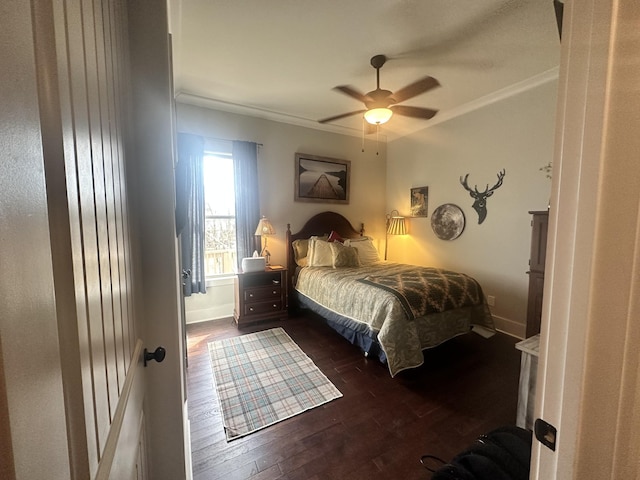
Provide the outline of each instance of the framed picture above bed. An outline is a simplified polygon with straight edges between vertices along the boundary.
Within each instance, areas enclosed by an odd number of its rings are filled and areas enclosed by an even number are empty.
[[[306,202],[349,204],[350,175],[350,161],[299,153],[295,153],[295,178],[294,201]]]

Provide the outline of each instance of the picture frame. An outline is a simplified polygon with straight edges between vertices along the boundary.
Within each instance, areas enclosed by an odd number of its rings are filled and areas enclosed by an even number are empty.
[[[309,202],[343,204],[349,204],[350,177],[351,161],[300,153],[295,153],[295,177],[294,200],[300,202]]]
[[[410,193],[410,217],[428,217],[428,189],[427,185],[422,187],[417,187],[411,188]]]

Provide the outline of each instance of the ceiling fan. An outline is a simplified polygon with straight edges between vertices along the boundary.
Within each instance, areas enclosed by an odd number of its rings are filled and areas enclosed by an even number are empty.
[[[430,119],[436,114],[438,110],[419,107],[398,105],[400,103],[434,88],[440,85],[437,80],[429,76],[422,78],[395,92],[380,88],[380,69],[385,63],[387,59],[385,55],[377,55],[372,57],[370,63],[376,70],[376,89],[365,94],[360,93],[351,86],[337,86],[333,89],[339,91],[364,103],[366,108],[326,118],[319,120],[319,123],[327,123],[350,116],[363,113],[366,121],[373,125],[379,125],[387,122],[393,114],[422,119]]]

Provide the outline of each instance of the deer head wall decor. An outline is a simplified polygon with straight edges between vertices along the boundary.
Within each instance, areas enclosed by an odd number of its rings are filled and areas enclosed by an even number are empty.
[[[467,174],[463,177],[460,177],[460,182],[464,188],[468,191],[471,197],[475,200],[472,207],[478,214],[478,224],[481,224],[485,219],[487,215],[486,203],[486,199],[492,195],[494,191],[502,185],[506,172],[504,168],[502,171],[497,174],[498,182],[490,189],[488,183],[484,192],[479,192],[476,185],[473,190],[468,186],[467,181],[469,174]]]

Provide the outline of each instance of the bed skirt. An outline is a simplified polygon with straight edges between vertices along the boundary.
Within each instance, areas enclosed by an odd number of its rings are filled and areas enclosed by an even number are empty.
[[[385,353],[377,341],[377,332],[372,331],[366,324],[352,320],[326,308],[318,304],[301,293],[296,291],[295,293],[299,306],[312,311],[317,314],[333,329],[352,344],[357,346],[364,352],[367,357],[377,358],[381,363],[386,364],[387,359]]]

